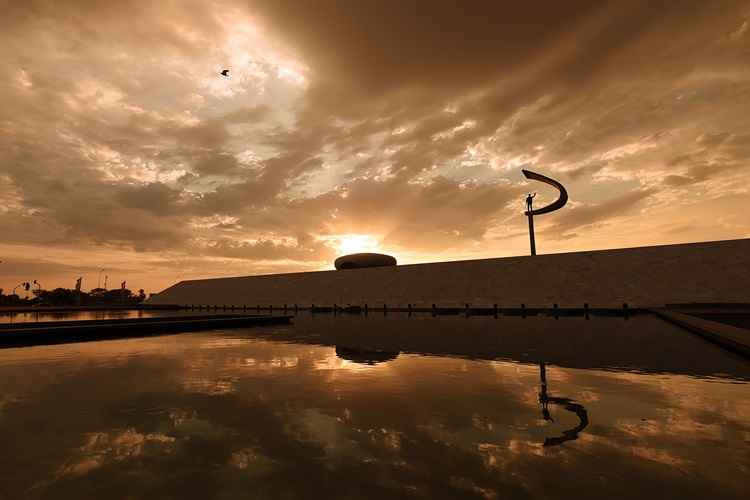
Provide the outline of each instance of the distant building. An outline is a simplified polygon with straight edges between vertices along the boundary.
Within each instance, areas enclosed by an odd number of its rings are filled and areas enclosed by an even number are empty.
[[[342,256],[336,259],[334,263],[336,270],[347,269],[353,269],[390,266],[396,266],[397,262],[395,258],[389,255],[374,253],[359,253]]]
[[[555,304],[565,307],[581,307],[586,304],[596,307],[659,307],[674,303],[748,303],[750,286],[750,238],[724,241],[554,254],[404,265],[397,265],[392,257],[375,254],[355,254],[336,259],[337,270],[182,281],[151,297],[149,304],[173,304],[252,305],[275,308],[297,304],[308,307],[355,306],[377,308],[437,307],[490,307],[494,304],[504,307],[549,307]]]

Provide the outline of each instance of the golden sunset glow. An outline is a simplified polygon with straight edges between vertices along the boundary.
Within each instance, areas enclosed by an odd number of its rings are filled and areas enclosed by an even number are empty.
[[[340,236],[338,239],[338,252],[342,255],[356,253],[373,252],[377,253],[382,251],[378,245],[378,241],[373,237],[369,235],[353,234]]]
[[[538,190],[537,207],[554,200],[555,190],[525,180],[520,169],[530,169],[561,181],[571,196],[565,208],[535,221],[539,254],[749,237],[750,169],[750,75],[747,64],[750,12],[747,2],[694,2],[688,9],[677,2],[530,2],[507,7],[503,2],[480,2],[471,8],[457,2],[357,2],[305,1],[58,2],[35,0],[5,4],[0,21],[0,269],[0,287],[9,292],[20,282],[38,280],[45,288],[72,287],[79,276],[86,290],[96,286],[102,267],[113,281],[154,293],[182,279],[330,269],[338,255],[359,252],[383,252],[409,263],[525,255],[529,248],[523,197]]]

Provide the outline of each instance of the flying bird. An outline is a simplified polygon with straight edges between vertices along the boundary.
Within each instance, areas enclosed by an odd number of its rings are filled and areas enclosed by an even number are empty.
[[[225,77],[228,77],[229,75],[229,71],[228,69],[224,69],[220,74]]]

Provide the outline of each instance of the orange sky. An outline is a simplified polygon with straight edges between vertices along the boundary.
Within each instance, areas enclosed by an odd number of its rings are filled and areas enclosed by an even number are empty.
[[[524,167],[557,178],[568,187],[571,202],[561,211],[536,219],[538,253],[750,237],[748,172],[750,151],[750,8],[745,1],[634,1],[509,2],[271,0],[200,2],[92,1],[61,2],[30,0],[3,7],[0,29],[0,286],[8,293],[18,282],[36,279],[45,287],[72,286],[80,275],[87,290],[108,274],[110,283],[153,292],[186,278],[329,269],[340,253],[374,249],[392,254],[404,263],[528,254],[527,222],[522,214],[524,193],[537,190],[539,206],[555,196],[552,188],[526,182],[520,171]],[[230,79],[217,73],[230,68]]]

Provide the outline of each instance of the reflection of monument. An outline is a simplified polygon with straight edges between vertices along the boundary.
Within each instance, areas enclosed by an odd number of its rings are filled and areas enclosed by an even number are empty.
[[[553,421],[548,408],[549,403],[560,405],[566,410],[575,413],[579,419],[579,424],[572,429],[563,431],[562,436],[549,438],[545,438],[543,446],[552,446],[559,445],[567,441],[578,439],[578,434],[589,424],[588,415],[586,409],[581,405],[568,398],[552,397],[547,395],[546,368],[544,361],[540,362],[540,375],[541,381],[539,397],[539,401],[542,405],[542,414],[544,419],[548,421]]]
[[[336,259],[334,265],[337,270],[344,269],[354,269],[374,267],[392,266],[396,266],[397,262],[394,257],[387,255],[375,253],[358,253],[343,256]]]
[[[523,213],[528,217],[530,238],[531,255],[536,255],[535,239],[533,221],[533,216],[549,213],[563,207],[566,203],[568,199],[567,191],[559,182],[537,173],[526,170],[521,170],[526,178],[543,182],[553,186],[559,190],[560,194],[559,198],[554,202],[544,207],[534,210],[532,208],[532,200],[536,193],[532,196],[530,193],[526,199],[527,210]]]
[[[400,353],[396,352],[358,348],[347,347],[343,346],[336,346],[336,355],[340,358],[352,362],[372,365],[393,360],[397,358]]]

